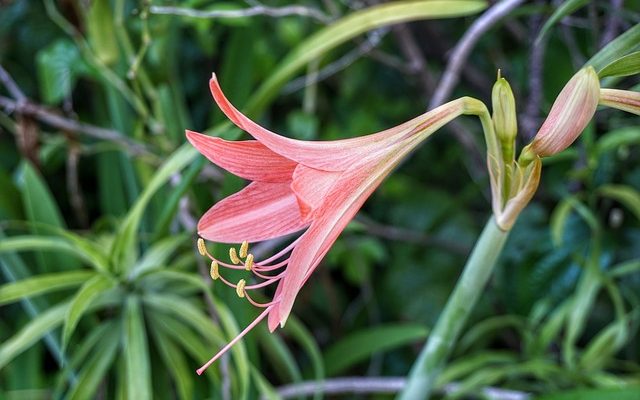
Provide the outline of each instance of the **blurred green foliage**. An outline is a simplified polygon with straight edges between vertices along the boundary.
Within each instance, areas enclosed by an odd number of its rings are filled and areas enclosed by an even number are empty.
[[[3,77],[0,97],[0,398],[234,398],[276,397],[275,387],[305,380],[347,376],[404,376],[438,315],[490,211],[489,190],[480,143],[481,128],[474,120],[462,120],[458,128],[471,138],[472,147],[461,146],[448,127],[424,145],[385,182],[343,234],[297,300],[290,323],[274,335],[261,325],[201,378],[194,371],[255,316],[255,310],[224,287],[212,286],[194,247],[194,221],[214,203],[243,186],[242,181],[211,166],[184,142],[184,129],[206,131],[227,138],[240,137],[213,104],[206,83],[214,70],[230,100],[274,131],[305,140],[346,138],[385,129],[423,113],[446,64],[449,51],[482,10],[482,2],[468,1],[468,16],[447,20],[417,21],[394,28],[375,23],[388,18],[394,22],[424,20],[433,10],[428,2],[398,3],[394,13],[357,14],[375,2],[325,0],[304,2],[322,16],[198,18],[160,14],[154,7],[174,5],[164,1],[94,0],[0,0],[0,63],[27,98],[21,102]],[[640,163],[640,119],[608,108],[600,111],[574,147],[546,161],[539,192],[515,225],[498,269],[438,385],[457,382],[456,396],[476,398],[479,388],[496,386],[553,399],[586,398],[619,399],[634,395],[640,382]],[[523,122],[519,144],[527,144],[561,87],[588,59],[604,75],[631,75],[604,79],[607,87],[629,88],[637,84],[640,2],[633,0],[618,9],[614,1],[525,2],[481,38],[462,70],[461,79],[450,99],[467,94],[488,101],[497,68],[511,83]],[[179,6],[210,11],[254,7],[257,2],[189,0]],[[544,57],[535,60],[535,46],[545,47]],[[226,245],[216,245],[215,252],[226,252]],[[287,6],[277,0],[268,6]]]

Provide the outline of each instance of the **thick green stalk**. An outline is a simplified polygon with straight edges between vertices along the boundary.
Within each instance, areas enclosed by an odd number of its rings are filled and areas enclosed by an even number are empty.
[[[499,228],[493,216],[487,223],[469,258],[461,276],[448,300],[446,305],[418,358],[411,369],[407,384],[398,398],[402,400],[427,399],[433,389],[434,384],[446,361],[470,313],[481,294],[492,272],[510,231],[504,231]]]

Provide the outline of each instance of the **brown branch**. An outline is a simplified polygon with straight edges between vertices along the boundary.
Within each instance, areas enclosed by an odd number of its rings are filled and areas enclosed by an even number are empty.
[[[250,8],[231,10],[212,10],[206,11],[183,7],[159,6],[151,6],[149,10],[151,14],[157,14],[183,16],[192,18],[219,19],[224,19],[250,17],[257,16],[282,17],[294,15],[308,17],[319,21],[326,24],[331,22],[332,18],[328,16],[321,11],[310,7],[294,5],[295,6],[275,7],[270,7],[258,5]]]
[[[473,23],[460,40],[454,49],[448,63],[445,71],[430,103],[429,109],[432,109],[444,103],[450,95],[454,88],[459,78],[460,71],[466,62],[469,54],[477,42],[483,35],[487,31],[525,0],[504,0],[497,3],[489,9]]]
[[[4,68],[0,64],[0,81],[7,89],[9,93],[13,98],[19,102],[22,102],[27,100],[26,96],[18,86],[16,83]]]
[[[409,62],[409,71],[418,77],[422,86],[425,97],[432,93],[435,87],[435,81],[429,70],[425,56],[421,50],[411,32],[406,24],[402,24],[392,27],[401,50]]]
[[[397,227],[378,223],[368,218],[361,216],[357,216],[355,220],[363,225],[368,233],[373,235],[392,240],[400,241],[429,246],[434,246],[441,247],[452,252],[464,255],[468,254],[470,249],[468,247],[461,244],[407,229]]]
[[[604,31],[602,35],[600,40],[599,47],[602,48],[610,42],[615,38],[619,30],[622,15],[621,14],[621,10],[623,6],[623,0],[610,0],[611,7],[608,11],[608,16],[605,25]]]
[[[119,132],[115,130],[99,127],[63,117],[55,112],[40,105],[26,100],[22,102],[16,101],[0,95],[0,106],[11,112],[15,112],[22,115],[31,117],[52,127],[65,131],[82,134],[94,138],[114,142],[122,145],[128,151],[133,154],[138,155],[155,156],[142,144],[124,136]]]
[[[406,378],[402,377],[345,377],[341,378],[336,378],[319,381],[306,381],[276,388],[277,393],[282,399],[286,399],[304,396],[313,395],[318,392],[328,395],[353,394],[393,394],[398,392],[406,385]],[[490,387],[484,387],[479,390],[481,396],[496,400],[526,400],[532,398],[529,393]],[[461,389],[461,385],[457,383],[451,383],[444,386],[441,392],[446,396],[453,396]]]

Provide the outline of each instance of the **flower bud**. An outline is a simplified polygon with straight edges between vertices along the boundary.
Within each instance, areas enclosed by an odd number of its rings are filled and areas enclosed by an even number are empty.
[[[599,101],[600,91],[599,79],[594,69],[590,65],[577,72],[565,86],[556,99],[546,119],[536,135],[532,143],[528,147],[536,154],[542,157],[556,154],[565,149],[575,141],[589,122],[594,114]]]
[[[600,94],[600,105],[606,106],[622,110],[633,114],[640,115],[640,93],[632,91],[613,89],[601,89]]]
[[[514,95],[508,82],[504,78],[500,77],[500,72],[498,72],[498,78],[493,87],[492,94],[493,120],[495,131],[500,141],[504,145],[511,145],[515,139],[517,134],[517,120]]]

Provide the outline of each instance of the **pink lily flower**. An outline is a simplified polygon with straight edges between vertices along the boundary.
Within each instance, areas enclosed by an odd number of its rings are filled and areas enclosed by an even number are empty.
[[[203,239],[198,240],[199,252],[211,259],[211,276],[236,289],[237,294],[264,310],[249,326],[197,371],[199,375],[259,322],[268,316],[268,326],[271,332],[279,325],[284,326],[298,293],[342,231],[381,182],[407,154],[432,133],[460,114],[478,114],[477,110],[485,106],[473,98],[463,98],[453,101],[398,126],[378,133],[344,140],[311,142],[286,138],[270,131],[253,122],[234,107],[225,97],[214,74],[210,82],[210,89],[217,104],[233,123],[251,135],[256,140],[228,141],[190,131],[186,132],[187,138],[195,148],[215,164],[242,178],[252,181],[247,187],[215,204],[198,222],[198,234],[209,241],[228,243],[242,243],[238,253],[234,247],[230,252],[231,263],[224,262],[208,253]],[[256,260],[248,251],[248,244],[295,233],[303,232],[281,251],[264,260]],[[226,280],[220,272],[220,268],[243,269],[251,272],[260,283],[250,284],[243,278],[236,284]],[[262,304],[253,299],[250,292],[271,285],[277,285],[272,301]]]

